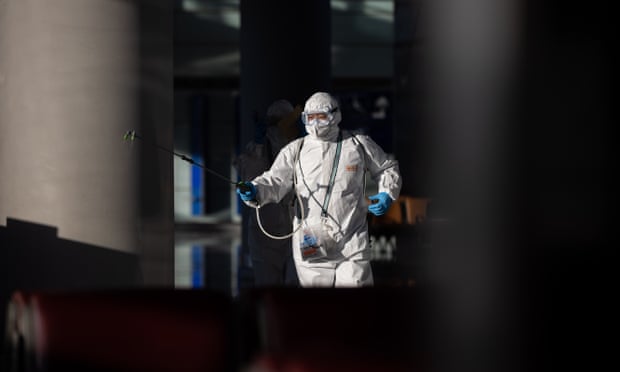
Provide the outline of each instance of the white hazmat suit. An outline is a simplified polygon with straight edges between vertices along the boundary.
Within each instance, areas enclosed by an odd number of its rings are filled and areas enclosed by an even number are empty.
[[[339,128],[341,117],[337,100],[327,93],[317,92],[308,99],[302,112],[308,135],[292,142],[282,148],[270,169],[251,181],[256,190],[256,201],[244,201],[249,206],[263,205],[280,201],[294,188],[301,200],[301,206],[297,203],[293,227],[303,224],[292,239],[293,255],[300,284],[305,287],[356,287],[373,285],[373,278],[370,263],[370,248],[367,219],[368,203],[365,197],[365,175],[368,171],[372,179],[377,182],[379,192],[386,192],[393,201],[398,198],[402,183],[397,161],[389,158],[379,145],[366,135],[353,133]],[[312,260],[302,257],[302,249],[307,234],[315,234],[324,250],[324,256]],[[312,113],[326,113],[329,119],[308,121]]]

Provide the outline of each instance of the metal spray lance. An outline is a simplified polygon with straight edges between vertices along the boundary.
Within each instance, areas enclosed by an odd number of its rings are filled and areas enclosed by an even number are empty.
[[[144,139],[143,137],[137,134],[135,130],[129,130],[123,136],[123,140],[133,142],[135,139],[139,139],[159,149],[172,155],[177,156],[193,165],[197,166],[214,175],[225,181],[234,185],[243,192],[251,190],[243,181],[236,182],[231,179],[224,176],[218,173],[195,161],[186,155],[177,153],[171,150],[160,145]]]
[[[139,139],[155,147],[172,155],[177,156],[186,161],[201,168],[225,181],[234,185],[243,192],[250,191],[250,187],[246,185],[243,181],[236,182],[210,169],[188,157],[185,155],[177,153],[158,144],[146,140],[135,132],[135,130],[129,130],[124,134],[123,139],[126,141],[135,141],[135,139]],[[259,227],[265,235],[273,239],[285,239],[291,236],[301,228],[301,222],[291,233],[281,236],[273,235],[267,232],[262,225],[259,213],[260,207],[257,202],[256,214]],[[303,208],[301,210],[301,221],[305,220],[305,216]],[[301,199],[299,193],[296,192],[297,199],[301,206]]]

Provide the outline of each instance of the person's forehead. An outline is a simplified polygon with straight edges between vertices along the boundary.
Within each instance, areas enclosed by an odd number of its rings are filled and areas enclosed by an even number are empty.
[[[330,113],[330,108],[326,107],[320,107],[318,108],[317,108],[306,110],[306,113],[309,114]]]

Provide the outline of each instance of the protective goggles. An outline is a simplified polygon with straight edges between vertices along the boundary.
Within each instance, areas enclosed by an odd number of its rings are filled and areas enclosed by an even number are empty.
[[[338,107],[337,107],[327,111],[325,110],[321,111],[305,112],[305,111],[301,113],[302,121],[305,125],[310,126],[314,125],[325,126],[330,124],[334,120],[335,114],[338,111]]]

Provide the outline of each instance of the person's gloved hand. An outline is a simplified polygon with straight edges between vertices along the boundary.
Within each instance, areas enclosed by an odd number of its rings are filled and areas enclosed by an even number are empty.
[[[393,201],[389,195],[389,194],[385,192],[380,193],[375,195],[369,196],[371,203],[368,208],[370,212],[377,216],[383,215],[389,208]],[[376,202],[374,203],[371,202],[376,200]]]
[[[250,201],[254,200],[257,192],[256,187],[250,182],[245,181],[247,182],[239,182],[237,185],[236,191],[239,195],[242,200],[245,201]]]

